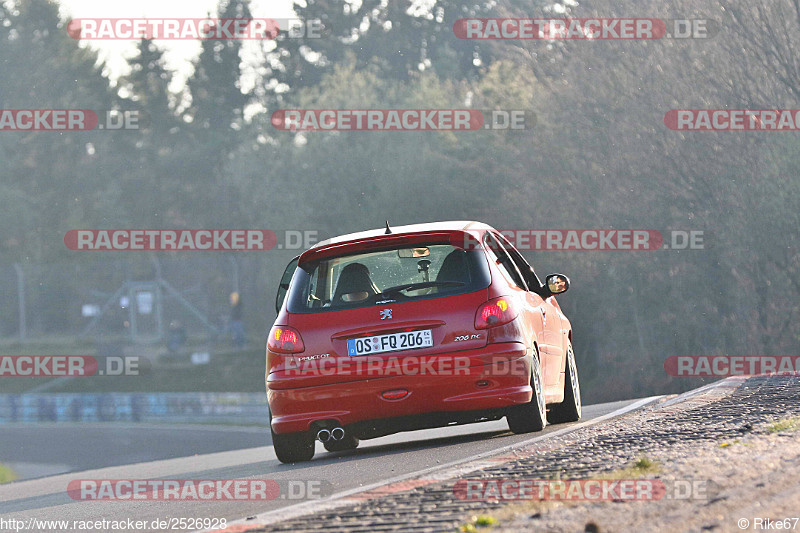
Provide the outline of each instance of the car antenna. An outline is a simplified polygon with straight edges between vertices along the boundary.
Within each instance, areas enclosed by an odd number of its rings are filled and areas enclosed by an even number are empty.
[[[385,234],[392,234],[392,233],[389,222],[390,221],[386,220],[386,228]]]

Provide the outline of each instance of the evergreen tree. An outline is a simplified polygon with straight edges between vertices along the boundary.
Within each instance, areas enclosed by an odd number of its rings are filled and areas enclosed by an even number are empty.
[[[202,51],[195,65],[195,71],[188,81],[188,87],[192,102],[187,114],[192,118],[194,132],[206,141],[218,143],[219,149],[230,150],[234,145],[234,137],[229,134],[241,127],[243,110],[249,99],[249,95],[242,92],[241,85],[241,55],[242,41],[235,39],[209,39],[202,41]],[[248,0],[230,0],[219,7],[218,16],[224,19],[251,19]]]
[[[124,112],[137,113],[140,123],[140,130],[119,133],[119,156],[127,161],[122,186],[123,197],[129,199],[127,212],[132,224],[151,227],[172,225],[176,219],[182,218],[178,214],[182,200],[187,200],[182,182],[185,178],[176,145],[185,126],[175,113],[174,97],[169,88],[173,75],[165,66],[163,52],[151,40],[143,39],[138,43],[137,50],[138,54],[129,60],[131,73],[120,80],[119,87],[124,96],[120,103]]]
[[[0,147],[3,157],[0,175],[3,184],[14,191],[14,203],[24,205],[26,210],[37,216],[15,218],[11,228],[4,228],[13,235],[17,254],[40,260],[64,253],[63,236],[66,230],[90,220],[96,221],[111,209],[102,192],[109,188],[109,175],[105,172],[107,160],[102,157],[111,152],[111,140],[107,132],[97,130],[85,132],[73,131],[58,132],[30,131],[3,132]],[[102,110],[110,108],[112,97],[108,82],[101,74],[102,67],[94,51],[79,47],[79,43],[68,36],[58,14],[58,6],[49,0],[21,0],[10,13],[5,7],[0,11],[2,44],[0,48],[0,109],[81,109]]]
[[[195,65],[195,70],[187,83],[192,103],[186,114],[191,120],[189,144],[184,148],[184,168],[192,183],[190,187],[205,199],[201,205],[210,207],[202,213],[218,224],[225,224],[230,221],[237,205],[235,192],[225,171],[225,167],[240,142],[244,108],[252,97],[242,92],[241,83],[242,74],[240,52],[243,44],[238,39],[211,39],[202,41],[202,51]],[[247,0],[231,0],[219,6],[218,17],[226,19],[249,19],[251,16]]]
[[[491,16],[493,2],[484,2],[469,6],[450,0],[438,0],[428,9],[411,0],[384,2],[377,0],[365,0],[356,6],[345,0],[309,0],[295,3],[294,10],[301,21],[321,21],[323,35],[294,37],[284,32],[278,37],[276,48],[268,53],[267,86],[273,89],[272,99],[268,99],[267,106],[282,101],[281,93],[318,85],[323,75],[331,72],[333,67],[345,63],[349,53],[355,56],[358,71],[369,66],[377,67],[383,78],[405,82],[425,71],[433,71],[445,78],[454,80],[475,79],[493,59],[493,49],[477,41],[460,40],[453,33],[453,24],[460,18]]]

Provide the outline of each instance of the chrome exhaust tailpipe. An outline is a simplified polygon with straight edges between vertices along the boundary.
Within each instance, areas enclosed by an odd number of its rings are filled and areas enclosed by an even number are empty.
[[[324,443],[329,441],[331,437],[331,433],[332,432],[327,429],[320,429],[317,434],[317,438],[320,442]]]
[[[337,428],[332,429],[330,433],[330,437],[335,441],[339,441],[343,439],[345,435],[345,433],[344,429],[340,427],[335,427]]]

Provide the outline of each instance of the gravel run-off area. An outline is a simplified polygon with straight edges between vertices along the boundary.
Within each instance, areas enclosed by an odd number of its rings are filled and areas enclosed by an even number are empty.
[[[591,425],[468,465],[456,471],[405,482],[402,487],[352,497],[353,502],[297,518],[261,526],[255,524],[238,530],[354,532],[394,531],[533,532],[765,531],[788,530],[800,531],[800,376],[760,376],[731,378],[681,396],[669,398],[605,422]],[[613,490],[607,498],[552,497],[503,498],[489,491],[470,497],[463,491],[466,482],[489,484],[509,480],[558,480],[575,484],[571,480],[620,480],[642,480],[659,490],[644,492],[645,498],[615,497]]]

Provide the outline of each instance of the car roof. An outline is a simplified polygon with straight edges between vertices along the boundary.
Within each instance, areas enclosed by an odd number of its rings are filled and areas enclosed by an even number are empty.
[[[413,224],[393,227],[390,224],[391,235],[397,235],[436,232],[469,231],[478,231],[493,230],[492,226],[476,221],[441,221],[437,222]],[[308,251],[324,247],[333,244],[338,244],[353,241],[378,237],[386,235],[386,227],[382,228],[347,234],[335,237],[319,242],[312,246]]]
[[[488,230],[492,230],[491,226],[475,221],[444,221],[438,222],[391,227],[391,233],[387,235],[385,227],[378,229],[343,235],[319,242],[300,255],[299,264],[303,264],[315,258],[322,258],[337,255],[345,255],[383,246],[389,241],[411,245],[418,242],[423,242],[429,237],[450,239],[461,239],[467,234],[480,239],[480,234]]]

